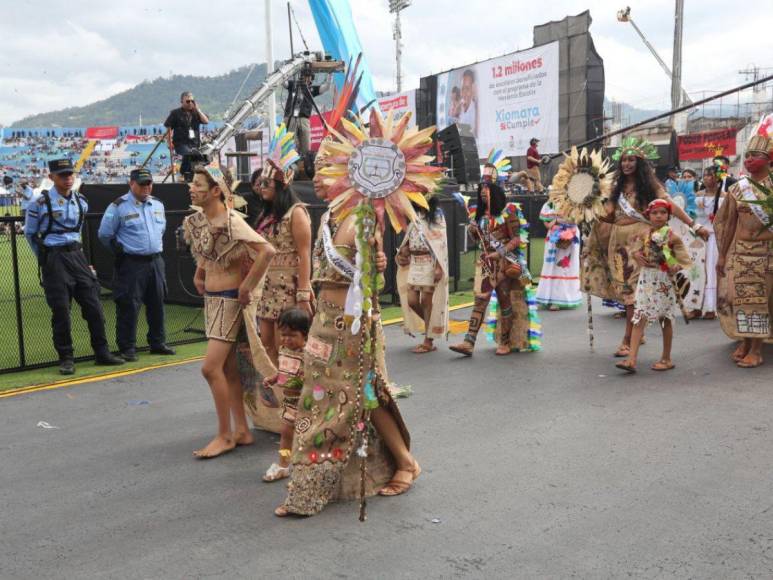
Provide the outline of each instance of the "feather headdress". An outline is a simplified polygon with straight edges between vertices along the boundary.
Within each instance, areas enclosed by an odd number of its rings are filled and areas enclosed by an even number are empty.
[[[277,128],[270,142],[268,155],[264,162],[262,177],[268,179],[273,179],[287,185],[292,182],[294,175],[293,165],[301,159],[295,147],[295,136],[293,132],[288,131],[284,123],[281,123]]]
[[[495,167],[497,172],[497,179],[506,179],[507,175],[512,169],[509,157],[504,156],[501,149],[492,148],[489,153],[487,158],[487,162]]]
[[[638,158],[649,160],[657,160],[659,156],[657,149],[652,143],[641,137],[629,136],[624,139],[620,148],[613,154],[613,160],[618,161],[624,156],[634,156]]]

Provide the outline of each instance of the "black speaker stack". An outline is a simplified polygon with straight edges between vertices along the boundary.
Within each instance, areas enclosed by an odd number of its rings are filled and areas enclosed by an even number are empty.
[[[480,182],[480,167],[476,140],[468,125],[453,124],[437,133],[437,137],[441,144],[441,150],[443,158],[443,165],[451,170],[453,176],[459,184],[472,184]]]

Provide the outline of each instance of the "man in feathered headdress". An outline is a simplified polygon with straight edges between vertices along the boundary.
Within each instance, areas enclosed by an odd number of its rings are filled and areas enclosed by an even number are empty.
[[[192,205],[200,210],[186,217],[183,224],[185,238],[196,261],[194,283],[198,292],[204,296],[204,312],[205,330],[208,341],[207,351],[202,367],[202,372],[211,388],[218,419],[218,433],[208,445],[194,452],[198,458],[211,458],[232,450],[238,445],[252,444],[254,440],[247,423],[244,407],[242,403],[243,391],[236,362],[236,340],[244,324],[252,338],[250,344],[254,363],[263,376],[272,376],[277,373],[256,336],[254,310],[249,314],[254,290],[263,277],[275,252],[270,244],[247,225],[241,216],[230,208],[231,190],[227,177],[216,164],[195,168],[190,188]]]
[[[744,167],[748,175],[732,186],[714,222],[719,242],[719,257],[717,263],[717,272],[720,278],[718,292],[718,310],[723,329],[729,337],[741,340],[732,357],[740,368],[753,368],[763,364],[762,344],[773,336],[771,329],[771,317],[773,311],[773,223],[769,207],[773,180],[771,176],[771,160],[773,152],[773,132],[769,131],[771,115],[760,123],[758,130],[748,143],[745,154]]]

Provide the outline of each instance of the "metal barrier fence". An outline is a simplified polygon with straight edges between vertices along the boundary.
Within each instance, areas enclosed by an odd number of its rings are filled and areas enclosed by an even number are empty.
[[[40,282],[37,260],[22,233],[22,217],[0,217],[0,264],[5,264],[0,275],[0,345],[0,373],[57,365],[58,357],[52,343],[51,314]],[[200,306],[167,304],[166,309],[167,342],[174,345],[204,340],[203,312]],[[71,316],[73,344],[77,362],[93,358],[87,325],[80,315],[79,306],[73,300]],[[115,307],[110,290],[112,274],[110,269],[109,279],[105,281],[105,271],[99,271],[102,284],[101,300],[106,322],[106,332],[112,350],[116,350],[115,339]],[[104,251],[99,244],[89,243],[96,235],[101,215],[88,215],[84,227],[84,250],[93,264],[93,253]],[[137,332],[138,349],[146,349],[147,324],[144,316],[139,317]]]
[[[23,218],[0,216],[0,264],[6,265],[0,274],[0,366],[0,373],[56,365],[58,358],[52,342],[51,315],[40,282],[37,260],[23,235]],[[189,211],[168,209],[164,248],[169,294],[166,306],[167,343],[174,345],[205,340],[201,297],[197,294],[192,282],[195,265],[189,254],[178,252],[175,242],[175,231]],[[448,231],[449,268],[451,291],[471,290],[477,249],[466,237],[467,214],[465,208],[450,197],[444,197],[440,203],[445,215]],[[96,235],[102,213],[86,215],[83,233],[84,252],[95,267],[102,288],[101,299],[106,321],[106,330],[111,349],[115,350],[115,305],[112,298],[113,257],[97,240]],[[78,303],[73,303],[71,320],[74,351],[78,361],[93,359],[87,325],[80,315]],[[530,221],[532,239],[545,234],[538,216],[545,198],[540,196],[524,196],[512,199],[521,203],[526,217]],[[381,298],[383,303],[397,304],[396,264],[390,258],[385,276],[385,285]],[[402,238],[389,229],[384,240],[384,249],[388,257],[393,257]],[[308,205],[315,236],[320,220],[326,208],[322,202]],[[137,332],[137,349],[146,349],[147,324],[144,316],[139,317]]]

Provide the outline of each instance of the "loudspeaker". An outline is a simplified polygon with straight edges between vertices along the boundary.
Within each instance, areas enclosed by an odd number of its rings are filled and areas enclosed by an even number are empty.
[[[420,79],[420,84],[419,88],[416,92],[416,119],[417,125],[421,128],[425,128],[436,124],[437,83],[437,76],[425,77]]]
[[[468,125],[453,124],[437,133],[437,138],[442,144],[444,166],[449,167],[458,183],[465,184],[477,183],[480,179],[480,167],[476,140]]]

